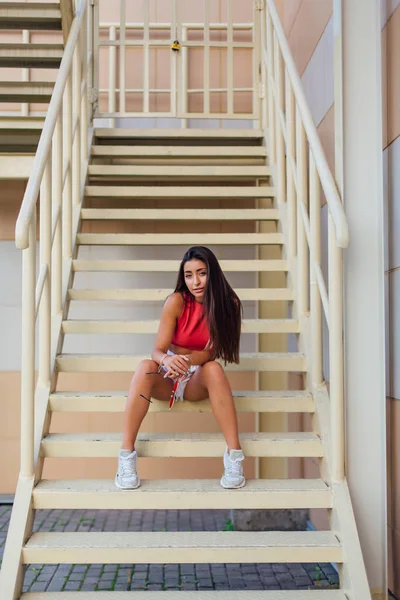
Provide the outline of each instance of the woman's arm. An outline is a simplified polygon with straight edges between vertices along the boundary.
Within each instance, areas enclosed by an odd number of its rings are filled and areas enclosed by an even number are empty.
[[[152,359],[159,364],[161,363],[176,372],[182,375],[187,371],[188,365],[188,361],[181,356],[167,357],[167,352],[170,346],[171,342],[176,326],[176,322],[182,312],[184,302],[182,296],[178,293],[173,293],[165,302],[161,316],[159,327],[152,355]]]

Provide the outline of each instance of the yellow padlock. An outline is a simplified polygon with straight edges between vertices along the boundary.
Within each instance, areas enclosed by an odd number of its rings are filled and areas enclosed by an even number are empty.
[[[172,44],[171,45],[171,49],[174,51],[179,51],[180,49],[180,42],[178,40],[174,40]]]

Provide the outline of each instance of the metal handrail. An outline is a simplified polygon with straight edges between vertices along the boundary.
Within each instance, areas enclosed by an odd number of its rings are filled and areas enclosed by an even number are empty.
[[[297,69],[285,34],[275,5],[274,0],[267,0],[267,3],[277,38],[285,64],[286,69],[291,82],[298,109],[302,118],[303,124],[325,195],[330,213],[334,223],[338,247],[345,248],[349,246],[349,231],[347,218],[343,206],[337,187],[327,162],[318,133],[311,114],[300,77]]]
[[[52,141],[62,104],[64,91],[70,74],[75,49],[79,36],[87,5],[87,0],[81,0],[76,12],[65,49],[44,124],[32,166],[31,173],[25,192],[16,224],[15,235],[17,249],[28,249],[29,241],[29,228],[36,205],[45,168],[51,149]]]

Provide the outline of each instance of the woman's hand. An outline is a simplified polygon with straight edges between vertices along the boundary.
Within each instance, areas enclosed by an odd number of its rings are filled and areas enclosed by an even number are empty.
[[[181,355],[175,355],[173,356],[169,355],[164,359],[163,364],[168,370],[164,377],[169,377],[175,379],[183,379],[187,376],[188,372],[190,366],[188,357]]]

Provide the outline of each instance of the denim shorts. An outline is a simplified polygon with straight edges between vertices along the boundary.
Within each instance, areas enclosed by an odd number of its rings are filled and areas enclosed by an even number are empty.
[[[184,401],[184,394],[186,386],[189,381],[194,373],[199,367],[199,365],[192,365],[188,370],[189,372],[187,376],[184,380],[178,382],[177,388],[175,392],[175,401]],[[170,356],[175,356],[176,354],[170,350],[166,353]],[[164,366],[161,368],[166,372],[168,372],[168,368]],[[172,381],[176,382],[176,378],[169,377]]]

